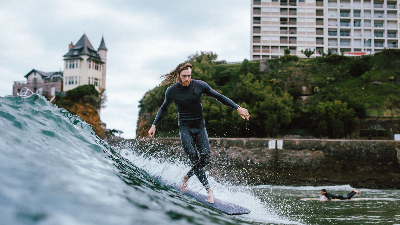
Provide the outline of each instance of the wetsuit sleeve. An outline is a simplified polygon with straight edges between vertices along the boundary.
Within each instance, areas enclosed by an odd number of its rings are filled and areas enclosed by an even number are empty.
[[[327,200],[331,201],[332,197],[330,193],[326,193],[325,196],[329,199]]]
[[[223,95],[217,92],[210,87],[207,83],[200,81],[199,83],[202,88],[203,92],[203,93],[216,99],[222,103],[223,104],[227,106],[231,107],[235,109],[237,109],[239,106],[230,99]]]
[[[172,100],[170,96],[171,95],[169,90],[168,88],[165,95],[165,99],[162,106],[160,108],[157,114],[153,123],[153,125],[156,125],[162,120],[166,113],[170,104],[172,103]]]

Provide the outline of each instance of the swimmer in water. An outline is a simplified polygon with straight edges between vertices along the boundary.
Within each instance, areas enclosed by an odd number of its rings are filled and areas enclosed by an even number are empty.
[[[360,191],[359,191],[355,189],[352,190],[354,191],[352,191],[346,196],[341,195],[337,195],[331,194],[326,191],[326,189],[321,189],[321,195],[325,197],[327,199],[325,200],[331,201],[332,199],[336,199],[345,200],[345,199],[349,200],[356,194],[360,194]]]

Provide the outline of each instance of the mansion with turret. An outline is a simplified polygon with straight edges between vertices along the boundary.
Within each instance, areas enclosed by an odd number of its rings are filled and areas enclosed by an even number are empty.
[[[27,79],[23,81],[15,81],[13,87],[13,96],[16,96],[19,91],[25,86],[34,92],[42,95],[49,99],[50,99],[56,95],[75,88],[81,85],[92,84],[99,91],[106,88],[106,72],[107,50],[103,37],[97,50],[93,48],[93,47],[85,33],[74,46],[72,41],[68,48],[68,52],[64,56],[64,65],[63,67],[64,71],[48,72],[44,72],[39,70],[33,69],[24,76]]]

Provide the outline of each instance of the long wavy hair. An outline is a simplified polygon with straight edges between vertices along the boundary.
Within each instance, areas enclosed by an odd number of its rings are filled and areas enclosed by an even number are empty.
[[[176,69],[172,71],[168,74],[164,75],[161,76],[162,79],[164,79],[162,83],[163,85],[167,85],[171,83],[175,83],[175,82],[179,81],[179,76],[182,71],[193,67],[192,66],[190,63],[186,62],[179,64],[176,68]]]

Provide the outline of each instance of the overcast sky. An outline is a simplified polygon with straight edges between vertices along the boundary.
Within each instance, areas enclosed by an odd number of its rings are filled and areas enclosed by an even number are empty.
[[[138,102],[146,92],[160,83],[158,77],[171,71],[180,63],[186,60],[188,56],[201,51],[212,51],[218,54],[218,60],[241,61],[250,57],[250,0],[180,0],[166,1],[162,0],[90,1],[79,0],[47,1],[43,0],[25,1],[14,0],[10,1],[0,0],[0,75],[2,79],[0,83],[0,96],[12,95],[13,81],[25,80],[24,75],[34,68],[46,72],[58,71],[63,68],[63,55],[68,53],[68,43],[76,44],[83,34],[86,34],[94,48],[98,48],[103,35],[108,52],[107,57],[107,70],[106,91],[108,98],[105,109],[102,109],[101,118],[108,128],[122,130],[124,138],[134,138],[138,116]]]

